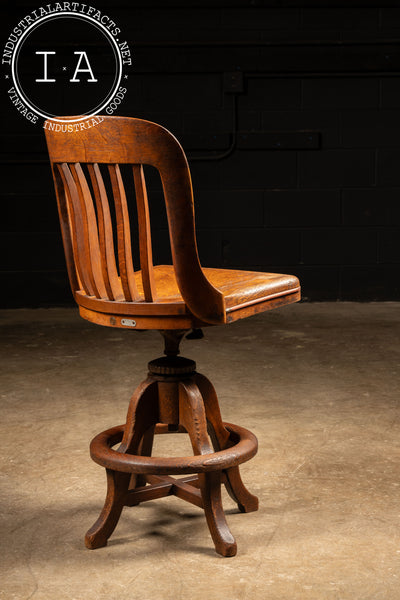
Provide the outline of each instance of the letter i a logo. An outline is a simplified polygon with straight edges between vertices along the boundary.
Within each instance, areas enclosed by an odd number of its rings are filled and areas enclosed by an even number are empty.
[[[77,78],[77,74],[81,72],[89,72],[91,77],[86,80],[89,82],[96,82],[99,80],[94,78],[93,72],[88,59],[87,55],[85,51],[75,51],[74,54],[79,55],[79,59],[72,79],[68,80],[71,82],[80,82],[80,79]],[[48,78],[48,63],[47,59],[48,55],[54,55],[57,53],[54,51],[36,51],[35,54],[38,55],[43,55],[44,59],[44,70],[42,78],[36,78],[34,82],[41,83],[49,83],[56,82],[56,79],[52,78]],[[81,65],[83,58],[87,66],[85,68],[81,68]]]

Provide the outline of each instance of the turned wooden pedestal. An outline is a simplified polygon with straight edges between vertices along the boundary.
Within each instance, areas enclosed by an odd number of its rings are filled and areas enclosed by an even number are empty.
[[[222,483],[243,513],[258,510],[258,498],[248,492],[241,479],[238,465],[252,458],[257,453],[257,438],[249,431],[236,425],[222,422],[216,393],[209,380],[195,371],[196,366],[194,361],[177,356],[170,350],[169,355],[150,362],[148,378],[136,389],[129,406],[126,424],[105,431],[94,438],[91,444],[91,456],[94,461],[106,468],[108,489],[104,507],[97,521],[87,532],[85,540],[86,546],[92,549],[104,546],[115,528],[124,506],[134,506],[146,501],[174,495],[203,509],[216,551],[223,556],[235,556],[237,547],[226,521],[221,502],[221,485]],[[188,433],[193,449],[194,456],[168,458],[151,456],[154,434],[164,434],[173,432]],[[178,479],[170,475],[187,475]]]

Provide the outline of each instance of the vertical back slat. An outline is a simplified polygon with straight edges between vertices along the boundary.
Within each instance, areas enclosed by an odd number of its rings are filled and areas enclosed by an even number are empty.
[[[96,296],[99,298],[106,298],[108,297],[102,272],[97,223],[92,197],[87,183],[85,175],[79,163],[70,164],[70,169],[76,185],[82,209],[83,218],[86,217],[89,246],[89,259],[94,282],[95,284]]]
[[[63,182],[70,211],[72,232],[73,250],[78,275],[83,288],[87,295],[96,296],[96,287],[94,282],[89,258],[90,254],[87,226],[87,219],[83,215],[79,196],[74,179],[67,163],[57,164]]]
[[[88,164],[88,169],[92,184],[97,209],[101,263],[104,281],[108,295],[111,300],[119,300],[123,299],[123,295],[120,280],[119,281],[115,260],[112,223],[107,195],[99,164]]]
[[[52,170],[55,183],[58,209],[60,223],[62,234],[63,243],[71,289],[74,290],[83,289],[82,284],[79,278],[75,261],[76,251],[74,255],[74,243],[71,216],[71,212],[68,206],[70,202],[67,196],[67,193],[63,179],[59,169],[59,165],[52,164]]]
[[[140,300],[135,280],[132,257],[132,252],[130,231],[129,216],[124,186],[120,170],[118,164],[108,165],[114,198],[117,225],[118,259],[121,282],[126,301],[135,301]]]
[[[133,170],[138,216],[139,238],[140,262],[145,301],[152,302],[156,300],[156,287],[154,278],[152,252],[151,234],[150,219],[148,201],[143,165],[133,165]]]

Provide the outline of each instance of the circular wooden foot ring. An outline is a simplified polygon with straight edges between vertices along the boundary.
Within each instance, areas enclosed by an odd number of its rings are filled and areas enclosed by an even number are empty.
[[[114,445],[118,444],[122,439],[125,425],[116,426],[97,435],[92,441],[90,447],[91,458],[102,466],[115,471],[142,474],[187,474],[221,470],[237,466],[249,460],[256,454],[258,446],[257,439],[253,433],[242,427],[224,422],[224,425],[237,441],[232,447],[211,454],[182,457],[151,457],[136,455],[124,454],[112,449]]]

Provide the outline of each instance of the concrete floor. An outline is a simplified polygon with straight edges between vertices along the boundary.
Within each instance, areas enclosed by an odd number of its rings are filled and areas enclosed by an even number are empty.
[[[209,328],[203,341],[184,341],[182,354],[197,360],[198,370],[209,376],[218,390],[223,418],[253,430],[259,440],[259,453],[242,467],[242,475],[250,490],[260,497],[260,511],[241,515],[226,493],[223,498],[229,524],[239,546],[235,559],[216,556],[201,509],[172,497],[125,509],[107,548],[91,551],[83,546],[84,533],[97,517],[105,496],[104,470],[89,459],[88,443],[97,432],[124,421],[129,395],[145,374],[147,362],[160,354],[161,340],[156,332],[137,333],[103,328],[81,320],[74,309],[1,311],[2,332],[1,459],[1,599],[70,600],[181,600],[327,599],[398,600],[400,596],[400,303],[371,304],[299,304],[223,327]],[[187,452],[185,436],[164,436],[156,452]]]

